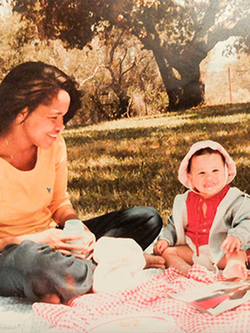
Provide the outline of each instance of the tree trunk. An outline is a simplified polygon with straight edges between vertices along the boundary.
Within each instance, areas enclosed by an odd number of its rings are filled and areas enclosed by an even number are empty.
[[[195,107],[203,103],[204,102],[204,98],[205,86],[200,80],[190,80],[190,81],[184,84],[180,84],[179,87],[174,88],[176,89],[169,90],[166,88],[169,98],[169,103],[168,110],[170,111],[174,111],[186,109],[193,107]]]
[[[160,49],[153,48],[153,52],[169,99],[168,111],[184,110],[191,107],[195,107],[199,105],[204,102],[205,90],[205,85],[201,82],[200,78],[200,74],[199,61],[196,61],[193,59],[188,62],[182,64],[178,63],[173,67],[178,68],[181,79],[177,78],[174,73],[173,68],[168,65],[165,60]],[[178,57],[176,57],[176,61],[178,62]]]

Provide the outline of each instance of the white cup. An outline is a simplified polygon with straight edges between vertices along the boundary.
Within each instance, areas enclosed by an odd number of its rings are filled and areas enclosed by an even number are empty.
[[[75,236],[84,235],[85,233],[85,229],[83,223],[78,219],[70,219],[72,220],[67,220],[64,227],[63,232],[66,236]],[[67,243],[76,244],[85,244],[83,239],[81,239],[77,240],[67,241]],[[72,251],[72,252],[77,253],[81,253],[81,251],[73,250]]]

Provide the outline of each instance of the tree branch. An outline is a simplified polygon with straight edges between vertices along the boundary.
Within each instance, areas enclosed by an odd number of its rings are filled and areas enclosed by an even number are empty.
[[[203,35],[207,33],[210,28],[215,25],[215,17],[219,10],[219,0],[209,0],[210,4],[205,14],[201,23],[201,24]]]
[[[249,36],[249,28],[250,12],[247,16],[241,19],[237,22],[236,23],[231,21],[226,20],[216,27],[208,34],[208,39],[207,46],[208,50],[211,50],[217,43],[221,41],[225,41],[231,37],[245,37]]]
[[[100,68],[107,68],[107,66],[101,65],[99,66],[97,66],[92,75],[85,79],[83,79],[79,85],[81,86],[86,82],[94,78],[97,72]]]

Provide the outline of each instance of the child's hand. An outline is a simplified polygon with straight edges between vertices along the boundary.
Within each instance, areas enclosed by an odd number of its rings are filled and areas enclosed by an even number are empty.
[[[163,255],[162,254],[166,249],[167,248],[169,247],[169,244],[167,240],[162,239],[162,240],[157,241],[157,242],[154,247],[154,249],[153,249],[155,254],[159,255]]]
[[[226,253],[229,252],[237,251],[237,253],[240,249],[241,244],[240,240],[236,237],[232,236],[228,236],[222,244],[221,247],[222,250],[223,248]]]

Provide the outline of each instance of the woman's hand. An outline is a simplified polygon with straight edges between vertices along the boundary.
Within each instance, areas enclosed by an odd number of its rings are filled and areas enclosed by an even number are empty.
[[[80,235],[72,236],[65,235],[61,229],[50,228],[50,229],[44,231],[40,233],[32,235],[34,236],[32,240],[39,243],[46,243],[55,250],[59,250],[62,254],[73,254],[77,257],[83,259],[85,258],[90,259],[93,257],[93,253],[94,247],[96,240],[95,235],[86,228],[84,235]],[[76,241],[83,240],[80,244],[69,243]]]
[[[84,258],[91,259],[93,256],[94,247],[96,242],[96,238],[95,236],[89,229],[85,228],[85,232],[83,236],[82,236],[84,248],[82,251],[83,255]]]

